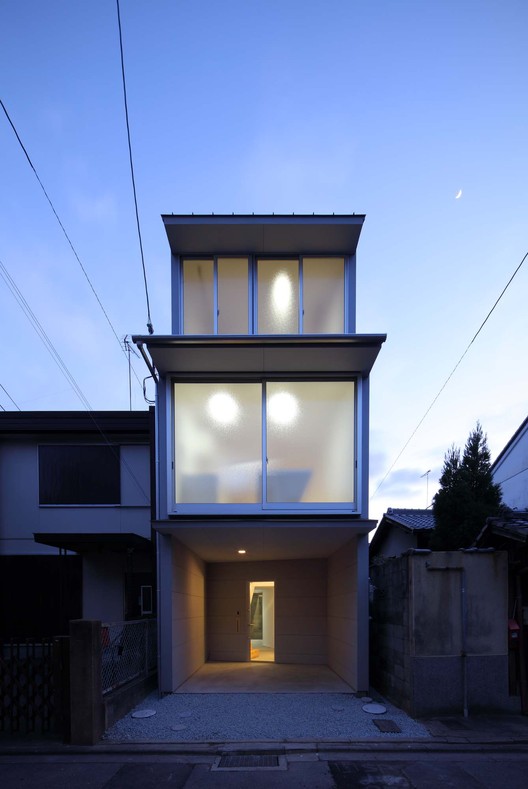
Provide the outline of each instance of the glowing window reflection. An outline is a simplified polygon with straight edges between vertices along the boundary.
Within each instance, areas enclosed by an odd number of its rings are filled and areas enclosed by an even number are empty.
[[[226,392],[217,392],[210,397],[207,404],[207,411],[210,417],[216,422],[223,425],[233,425],[238,421],[240,413],[240,408],[237,402],[233,396]]]
[[[270,420],[278,426],[284,426],[291,425],[297,418],[299,414],[299,405],[296,397],[288,392],[282,391],[274,394],[269,398],[268,405],[268,416]]]

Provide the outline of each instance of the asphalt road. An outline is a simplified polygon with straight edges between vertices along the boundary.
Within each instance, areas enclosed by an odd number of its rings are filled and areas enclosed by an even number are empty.
[[[528,789],[528,747],[519,748],[435,753],[393,754],[382,753],[378,757],[370,751],[359,753],[291,753],[279,760],[280,764],[273,767],[256,766],[259,757],[249,757],[254,767],[241,766],[236,758],[231,758],[230,770],[217,769],[218,756],[177,754],[156,755],[152,754],[34,755],[28,754],[0,756],[0,786],[4,789],[127,789],[158,789],[165,786],[175,789],[213,789],[220,787],[239,789],[281,789],[285,787],[303,789],[347,789],[351,787],[398,787],[420,789],[476,789],[480,787],[512,789]]]

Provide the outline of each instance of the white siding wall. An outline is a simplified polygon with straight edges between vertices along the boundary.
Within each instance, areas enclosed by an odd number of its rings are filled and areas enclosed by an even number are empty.
[[[205,567],[202,560],[173,537],[172,545],[172,686],[174,690],[178,687],[205,662]]]
[[[512,509],[524,510],[528,509],[528,425],[527,425],[497,465],[493,467],[494,482],[501,484],[503,502]]]
[[[358,621],[357,598],[357,541],[353,539],[328,559],[328,664],[334,671],[353,687],[358,689]]]

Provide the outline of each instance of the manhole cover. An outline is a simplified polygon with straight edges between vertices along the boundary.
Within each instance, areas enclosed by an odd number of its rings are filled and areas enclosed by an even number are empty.
[[[131,717],[136,718],[146,718],[154,716],[157,712],[155,710],[147,709],[142,709],[144,710],[139,710],[133,713]]]
[[[362,708],[364,712],[374,714],[382,714],[386,712],[386,708],[384,705],[373,702],[374,703],[369,703],[365,704]]]
[[[212,766],[211,770],[287,770],[286,757],[273,754],[264,754],[258,755],[248,754],[244,755],[228,754],[217,758]]]

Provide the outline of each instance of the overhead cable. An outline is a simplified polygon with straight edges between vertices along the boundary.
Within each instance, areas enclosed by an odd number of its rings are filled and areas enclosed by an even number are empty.
[[[97,422],[91,405],[50,339],[42,325],[1,260],[0,261],[0,275],[51,356],[83,405],[108,447],[114,447]],[[121,462],[147,501],[149,501],[149,497],[126,461],[122,458]]]
[[[2,384],[0,384],[0,388],[4,391],[7,396],[11,401],[16,408],[20,411],[21,410],[17,404],[6,389]]]
[[[129,154],[129,158],[132,184],[135,208],[136,220],[140,250],[146,299],[147,313],[147,327],[149,334],[153,334],[153,326],[151,321],[149,295],[141,232],[136,189],[133,162],[130,132],[127,97],[124,60],[121,23],[119,0],[116,0],[117,6],[117,10],[120,50],[123,92]]]
[[[528,251],[523,257],[500,294],[484,319],[463,353],[422,417],[400,451],[390,467],[374,491],[370,498],[372,499],[376,494],[390,474],[405,450],[430,412],[451,379],[472,345],[480,333],[500,301],[513,280],[521,268],[528,255]]]
[[[116,331],[97,293],[63,224],[47,191],[44,186],[13,122],[2,100],[0,98],[0,104],[23,152],[46,198],[65,237],[91,289],[123,353],[127,358],[127,355],[122,346]],[[133,369],[137,381],[141,386],[141,381]]]

